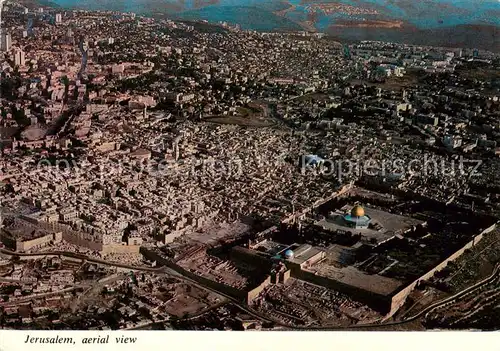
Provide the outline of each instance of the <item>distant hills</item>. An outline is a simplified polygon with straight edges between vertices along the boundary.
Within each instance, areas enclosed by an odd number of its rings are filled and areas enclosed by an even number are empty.
[[[51,4],[56,4],[64,8],[77,8],[99,10],[111,10],[150,15],[166,15],[181,19],[217,22],[222,21],[239,25],[244,29],[267,31],[275,30],[280,31],[301,30],[325,32],[343,39],[357,40],[361,39],[401,41],[412,43],[438,45],[458,45],[499,50],[500,0],[267,0],[50,0]],[[37,0],[41,3],[50,1],[48,0]]]

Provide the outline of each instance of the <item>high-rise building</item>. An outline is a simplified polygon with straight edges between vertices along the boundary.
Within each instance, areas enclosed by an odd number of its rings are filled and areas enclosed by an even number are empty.
[[[9,51],[11,48],[12,42],[11,35],[8,33],[2,33],[1,42],[1,47],[2,51]]]
[[[56,23],[62,23],[62,16],[61,14],[57,14],[56,13],[55,18]]]
[[[22,67],[25,66],[25,55],[24,51],[20,50],[17,50],[14,56],[14,61],[16,66]]]
[[[75,40],[72,29],[70,28],[68,28],[68,29],[65,36],[65,42],[70,45],[74,45],[75,44]]]

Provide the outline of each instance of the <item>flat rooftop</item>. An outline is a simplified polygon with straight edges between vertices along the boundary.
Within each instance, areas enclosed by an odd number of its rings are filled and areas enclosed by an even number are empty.
[[[315,264],[312,260],[310,266],[300,268],[304,271],[312,272],[316,275],[340,282],[340,283],[384,296],[391,296],[402,287],[405,283],[399,280],[382,276],[377,274],[368,274],[351,265],[355,260],[355,251],[348,247],[334,244],[326,248],[317,247],[307,244],[299,244],[285,245],[269,240],[264,242],[252,250],[240,248],[247,254],[260,255],[264,254],[269,259],[276,254],[284,255],[285,251],[291,249],[294,253],[294,257],[285,260],[297,265],[301,265],[315,256],[319,259]],[[277,253],[277,248],[282,249]],[[265,253],[265,249],[270,250]]]
[[[294,254],[293,258],[286,259],[289,261],[296,264],[300,265],[314,257],[322,252],[324,252],[325,251],[319,248],[315,247],[314,247],[308,244],[303,244],[305,245],[301,245],[295,250],[293,250]]]
[[[284,252],[286,249],[290,247],[290,245],[287,245],[283,244],[270,240],[266,240],[261,242],[253,249],[257,251],[264,252],[270,256],[274,256],[280,253],[280,252]]]
[[[342,263],[338,261],[338,252],[327,252],[325,259],[316,264],[306,269],[320,276],[332,279],[344,284],[355,287],[381,295],[386,296],[391,296],[400,288],[404,285],[404,282],[394,279],[381,276],[376,274],[370,275],[363,272],[352,266],[342,266]]]

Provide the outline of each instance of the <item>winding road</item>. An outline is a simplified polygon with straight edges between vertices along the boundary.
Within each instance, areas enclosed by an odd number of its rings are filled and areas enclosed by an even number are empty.
[[[14,252],[4,249],[0,249],[0,253],[11,256],[24,257],[57,256],[61,256],[80,259],[103,265],[129,269],[131,270],[163,274],[169,275],[201,288],[212,292],[222,297],[231,302],[245,312],[264,321],[271,322],[290,330],[321,330],[326,331],[366,329],[376,329],[385,328],[393,326],[399,326],[413,322],[426,315],[430,312],[436,309],[452,303],[458,299],[490,283],[499,277],[500,273],[500,262],[496,265],[491,275],[477,283],[459,292],[454,295],[437,302],[429,306],[412,316],[403,320],[395,322],[383,323],[362,324],[343,327],[318,326],[304,327],[299,327],[287,324],[258,312],[241,301],[211,287],[203,285],[196,281],[185,276],[171,268],[163,266],[156,268],[141,266],[135,266],[102,260],[71,252],[58,251],[39,253],[20,253]]]
[[[222,297],[231,302],[248,314],[268,322],[274,322],[286,327],[291,327],[269,318],[250,308],[238,300],[224,293],[207,286],[201,284],[194,280],[184,276],[178,272],[168,267],[162,266],[163,267],[154,268],[142,266],[136,266],[107,261],[72,252],[58,251],[38,253],[19,253],[4,249],[0,249],[0,253],[11,256],[26,257],[55,256],[60,256],[85,260],[91,262],[103,265],[128,269],[136,271],[150,272],[153,273],[170,275],[202,289],[210,291]]]

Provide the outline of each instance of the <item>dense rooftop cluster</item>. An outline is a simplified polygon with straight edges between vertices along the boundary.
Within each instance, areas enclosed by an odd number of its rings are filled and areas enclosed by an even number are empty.
[[[342,45],[328,36],[306,33],[267,33],[243,31],[233,27],[196,22],[177,22],[112,12],[36,10],[10,4],[3,9],[3,32],[0,56],[0,201],[2,241],[9,250],[48,255],[71,254],[93,258],[95,266],[112,264],[118,267],[104,275],[143,264],[139,250],[160,247],[190,273],[243,289],[253,277],[247,267],[235,265],[224,254],[212,255],[210,250],[256,234],[322,202],[347,185],[360,184],[390,193],[464,207],[494,216],[500,213],[498,176],[500,148],[499,56],[485,51],[367,42]],[[83,295],[103,294],[105,301],[98,307],[88,309],[66,322],[75,327],[92,312],[101,317],[88,321],[87,328],[131,328],[166,323],[171,327],[187,323],[171,320],[186,315],[196,321],[201,310],[225,299],[198,286],[193,311],[186,307],[192,297],[191,280],[154,275],[148,266],[143,276],[126,279],[120,274],[115,283],[91,285],[72,272],[82,270],[92,276],[98,268],[86,264],[61,270],[56,259],[37,259],[25,268],[17,261],[9,278],[16,288],[1,292],[7,307],[25,296],[67,289],[65,298],[73,291],[85,291]],[[254,304],[256,311],[272,310],[272,318],[286,316],[287,324],[316,325],[336,316],[340,326],[378,318],[377,313],[345,296],[292,279],[298,290],[275,286],[266,288]],[[383,248],[409,269],[402,277],[421,275],[421,267],[412,272],[410,253],[426,252],[432,259],[443,256],[442,247],[452,235],[461,244],[468,227],[457,229],[444,225],[417,249]],[[50,300],[60,308],[60,316],[49,316],[36,304],[27,310],[9,310],[3,321],[9,326],[59,324],[59,317],[69,313],[66,305]],[[328,299],[328,309],[321,312],[315,297],[308,306],[292,304],[318,294]],[[240,307],[218,307],[207,316],[211,321]],[[227,319],[220,326],[256,324],[243,318]],[[388,257],[372,262],[372,271],[391,263]],[[58,273],[48,277],[40,272],[39,263]],[[157,287],[163,283],[176,292],[171,294]],[[105,309],[120,311],[112,317]],[[7,259],[0,266],[10,267]]]

